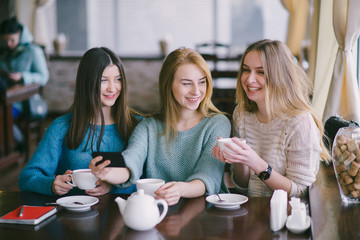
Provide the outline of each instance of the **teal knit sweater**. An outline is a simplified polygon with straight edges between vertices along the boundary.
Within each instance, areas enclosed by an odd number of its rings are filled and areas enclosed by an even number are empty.
[[[89,132],[88,131],[83,141],[77,149],[69,149],[65,143],[65,137],[68,131],[72,117],[72,114],[66,114],[54,120],[45,133],[34,154],[28,163],[21,172],[19,179],[19,186],[22,191],[31,191],[48,195],[55,195],[52,191],[51,187],[56,175],[60,175],[64,174],[66,170],[87,169],[92,158],[90,146],[84,151]],[[100,147],[100,151],[109,152],[121,152],[125,145],[118,132],[116,124],[106,125]],[[123,189],[114,188],[114,193],[131,193],[136,190],[135,186],[129,186],[129,188]],[[85,191],[74,188],[66,195],[85,194]],[[97,126],[96,131],[96,135],[99,136],[101,126]],[[96,146],[97,138],[94,138],[94,146]]]
[[[188,182],[197,179],[203,181],[206,186],[206,194],[212,194],[220,192],[228,192],[223,180],[224,164],[216,159],[212,154],[212,149],[216,143],[218,137],[229,137],[231,128],[229,120],[223,114],[218,114],[208,118],[203,118],[196,126],[189,130],[182,132],[178,132],[173,142],[167,143],[164,134],[164,123],[153,118],[149,118],[138,124],[129,140],[128,148],[122,153],[127,166],[130,170],[131,174],[129,181],[117,187],[135,184],[140,177],[151,178],[159,178],[165,180],[165,182],[174,181],[179,181]]]

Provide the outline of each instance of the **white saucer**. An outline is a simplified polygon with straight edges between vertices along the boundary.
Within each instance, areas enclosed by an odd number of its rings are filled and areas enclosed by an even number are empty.
[[[60,206],[65,208],[70,211],[81,212],[87,211],[91,209],[91,205],[92,206],[99,202],[98,198],[90,196],[67,196],[69,197],[65,197],[58,199],[57,199],[56,203]],[[74,203],[76,202],[78,202],[82,203],[82,205]]]
[[[301,233],[305,231],[310,227],[311,223],[311,218],[310,216],[306,216],[305,226],[301,228],[297,226],[292,224],[292,217],[291,215],[287,217],[286,225],[287,229],[294,233]]]
[[[218,208],[231,210],[235,209],[239,209],[241,204],[242,204],[248,201],[248,197],[245,196],[240,194],[225,193],[223,194],[219,194],[220,198],[225,201],[219,202],[219,199],[217,195],[211,195],[207,197],[206,196],[206,201],[210,203],[214,204],[214,206]]]

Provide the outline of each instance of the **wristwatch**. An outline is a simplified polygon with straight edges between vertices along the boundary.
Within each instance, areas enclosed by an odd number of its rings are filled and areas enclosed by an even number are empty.
[[[272,170],[271,166],[269,164],[267,168],[265,171],[260,172],[258,176],[260,179],[261,180],[263,181],[268,179],[270,177]]]

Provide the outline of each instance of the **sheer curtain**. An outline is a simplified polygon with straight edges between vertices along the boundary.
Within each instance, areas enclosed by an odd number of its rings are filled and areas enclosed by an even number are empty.
[[[46,30],[46,20],[44,17],[43,7],[56,0],[16,0],[15,5],[17,18],[19,21],[21,23],[28,27],[33,36],[33,41],[39,44],[44,45],[49,42],[48,38],[48,34]]]
[[[317,34],[313,33],[312,43],[312,47],[315,47],[314,44],[316,43],[316,49],[311,57],[313,58],[310,62],[311,66],[310,67],[310,75],[314,80],[314,88],[312,102],[313,106],[319,117],[324,119],[323,120],[327,120],[323,118],[325,106],[328,97],[332,75],[333,68],[336,57],[338,46],[335,36],[332,23],[333,21],[333,5],[332,0],[327,1],[320,1],[317,14],[319,19],[318,22],[318,30]]]
[[[290,49],[294,56],[299,58],[301,50],[302,42],[304,39],[307,27],[307,23],[309,10],[309,0],[281,0],[283,5],[289,12],[289,19],[287,37],[286,43]]]
[[[324,111],[324,120],[337,113],[346,119],[360,121],[360,98],[359,89],[356,77],[356,68],[355,68],[351,51],[355,45],[360,34],[360,16],[359,12],[360,6],[360,1],[356,0],[333,0],[333,27],[338,45],[338,49],[333,71],[330,88]]]
[[[49,35],[47,31],[45,14],[44,11],[44,7],[48,4],[55,0],[36,0],[33,21],[33,27],[34,33],[33,31],[34,38],[34,42],[35,42],[44,46],[49,42],[48,37]]]
[[[309,65],[308,74],[311,80],[314,82],[315,76],[315,71],[317,52],[318,46],[319,30],[320,10],[320,0],[313,0],[311,6],[309,10],[310,12],[310,17],[309,15],[310,21],[309,23],[310,27],[309,31],[310,39],[310,45],[308,61],[309,61]]]

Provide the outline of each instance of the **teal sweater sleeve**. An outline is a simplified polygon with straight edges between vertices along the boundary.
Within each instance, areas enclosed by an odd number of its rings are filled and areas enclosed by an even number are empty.
[[[45,133],[34,154],[28,163],[21,172],[19,179],[19,186],[21,190],[37,192],[43,194],[50,195],[54,195],[51,189],[51,187],[56,175],[63,174],[68,170],[87,169],[92,158],[92,151],[89,145],[85,148],[89,132],[89,130],[79,147],[75,149],[69,149],[65,143],[65,137],[68,131],[72,115],[71,114],[67,114],[56,119],[49,127]],[[117,130],[116,124],[105,125],[105,128],[99,151],[108,152],[121,152],[123,149],[125,144]],[[121,189],[116,188],[116,193],[130,193],[136,190],[134,186],[129,186],[129,188]],[[69,195],[80,194],[85,194],[85,191],[74,188],[68,193]],[[97,136],[100,134],[101,126],[96,126]],[[96,137],[93,142],[96,146],[97,139]]]
[[[171,142],[167,142],[165,137],[163,136],[164,128],[163,122],[150,118],[143,121],[136,127],[129,141],[128,147],[123,153],[124,159],[131,173],[129,181],[122,186],[134,184],[140,177],[155,178],[159,178],[163,179],[167,182],[172,181],[181,181],[188,182],[197,179],[203,181],[206,187],[206,193],[211,194],[222,191],[228,191],[224,188],[223,180],[224,164],[212,156],[212,149],[216,143],[218,137],[229,137],[231,128],[229,120],[223,114],[218,114],[208,118],[204,118],[193,128],[184,132],[178,132],[176,137]]]
[[[62,119],[57,119],[50,125],[36,149],[34,154],[28,163],[21,172],[19,178],[19,186],[22,191],[30,191],[37,192],[43,194],[50,195],[54,195],[51,188],[53,182],[55,177],[61,156],[63,141],[68,128],[68,123]]]

